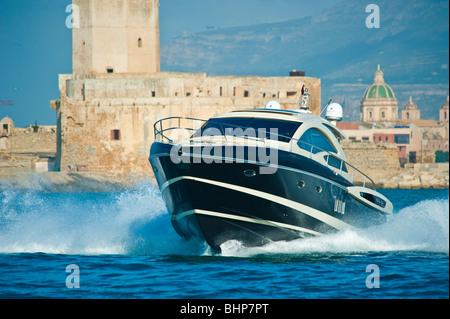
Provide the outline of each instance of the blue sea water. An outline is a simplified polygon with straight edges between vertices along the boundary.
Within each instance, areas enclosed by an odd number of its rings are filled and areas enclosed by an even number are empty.
[[[205,244],[180,238],[171,226],[170,219],[157,187],[152,185],[142,185],[122,192],[96,193],[76,193],[50,192],[37,188],[26,191],[4,187],[0,188],[0,298],[76,298],[91,299],[95,298],[192,299],[280,299],[329,298],[362,299],[385,298],[417,298],[436,299],[449,298],[449,190],[379,190],[394,203],[395,213],[385,224],[367,229],[347,231],[318,238],[273,243],[257,248],[247,248],[234,241],[225,243],[220,254],[212,252]]]

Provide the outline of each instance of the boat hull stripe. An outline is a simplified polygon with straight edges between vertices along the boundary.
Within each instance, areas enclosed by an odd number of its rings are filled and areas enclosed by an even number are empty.
[[[210,211],[196,209],[194,210],[187,211],[173,217],[174,220],[178,220],[185,217],[189,215],[196,214],[211,216],[234,220],[242,221],[251,223],[280,228],[284,228],[311,234],[317,236],[323,236],[323,233],[318,232],[305,228],[288,224],[272,221],[252,218],[241,216]]]
[[[217,181],[205,179],[197,177],[187,176],[181,176],[170,180],[161,185],[161,190],[162,192],[170,185],[182,180],[190,180],[213,185],[248,194],[275,202],[308,215],[329,225],[338,230],[353,229],[354,227],[344,222],[321,211],[291,200],[268,193],[240,186]]]

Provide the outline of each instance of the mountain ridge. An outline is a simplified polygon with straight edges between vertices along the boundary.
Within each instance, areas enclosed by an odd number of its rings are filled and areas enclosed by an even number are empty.
[[[349,83],[359,84],[372,83],[374,72],[380,63],[388,85],[424,84],[432,90],[413,97],[420,108],[423,103],[423,116],[435,118],[446,97],[442,93],[442,85],[447,85],[448,94],[449,61],[448,18],[449,1],[399,0],[395,1],[381,0],[377,2],[380,9],[380,29],[368,29],[364,23],[369,14],[365,12],[366,4],[358,0],[351,0],[342,2],[314,16],[282,22],[209,30],[191,34],[181,35],[161,44],[161,68],[166,71],[189,72],[205,72],[211,75],[243,75],[286,76],[293,69],[306,71],[306,75],[321,78],[323,100],[328,100],[328,95],[339,100],[345,95],[354,118],[358,112],[354,110],[364,91],[346,90],[344,86],[337,89],[336,84]],[[400,111],[409,98],[402,91],[397,91]],[[434,83],[440,88],[433,92]]]

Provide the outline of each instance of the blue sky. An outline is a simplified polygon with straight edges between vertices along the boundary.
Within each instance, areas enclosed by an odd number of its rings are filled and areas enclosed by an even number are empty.
[[[56,125],[56,112],[50,108],[49,101],[59,97],[58,82],[58,74],[72,73],[72,33],[65,23],[68,14],[64,11],[71,0],[0,0],[0,119],[6,116],[12,118],[16,126],[25,127],[31,124]],[[160,0],[160,17],[161,43],[172,37],[187,32],[191,33],[213,28],[221,28],[284,21],[316,14],[335,4],[341,0],[318,0],[312,1],[294,0],[165,0]]]

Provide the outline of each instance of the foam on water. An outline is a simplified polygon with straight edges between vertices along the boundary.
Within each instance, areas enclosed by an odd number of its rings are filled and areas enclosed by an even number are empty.
[[[175,254],[208,255],[213,254],[205,245],[194,241],[190,242],[180,238],[171,225],[170,218],[158,188],[152,185],[143,185],[135,189],[118,193],[44,193],[36,190],[22,191],[11,189],[0,189],[0,253],[42,252],[56,254],[149,254],[154,255]],[[252,256],[260,254],[294,254],[387,251],[420,251],[449,253],[449,198],[433,200],[423,200],[414,205],[404,208],[397,212],[383,225],[362,230],[346,231],[330,235],[286,242],[274,242],[262,247],[248,248],[235,241],[224,243],[222,247],[222,256]]]
[[[152,185],[143,185],[135,189],[120,193],[87,193],[56,193],[48,194],[32,190],[24,192],[12,189],[0,191],[0,253],[6,253],[41,252],[55,254],[135,254],[198,253],[197,249],[204,249],[204,246],[194,245],[183,240],[175,233],[170,222],[170,217],[166,209],[158,188]]]
[[[384,251],[421,251],[441,253],[449,253],[449,199],[445,200],[424,200],[412,206],[404,208],[389,218],[385,224],[365,229],[348,230],[320,237],[316,237],[285,242],[273,242],[261,247],[243,247],[238,241],[231,241],[224,243],[221,247],[223,256],[239,256],[244,257],[262,254],[297,254],[320,253],[344,253]]]

